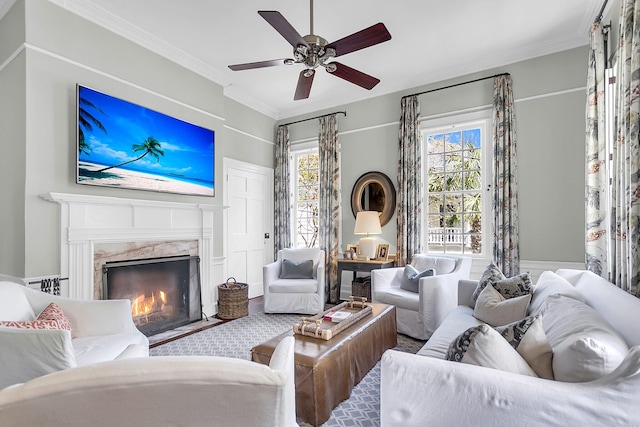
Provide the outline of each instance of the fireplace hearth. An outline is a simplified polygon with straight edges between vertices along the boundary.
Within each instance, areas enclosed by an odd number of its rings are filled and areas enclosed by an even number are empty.
[[[132,304],[132,317],[137,328],[147,336],[153,335],[197,321],[202,319],[201,291],[198,256],[176,256],[146,259],[108,262],[103,265],[103,299],[129,299]]]

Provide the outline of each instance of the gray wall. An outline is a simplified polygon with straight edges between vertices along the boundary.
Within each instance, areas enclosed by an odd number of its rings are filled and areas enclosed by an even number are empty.
[[[0,174],[3,179],[0,233],[0,272],[28,277],[59,273],[59,207],[38,197],[47,192],[76,193],[127,198],[160,200],[221,205],[223,187],[222,160],[225,156],[270,167],[273,162],[273,136],[274,120],[225,98],[221,86],[49,2],[18,0],[0,23],[0,64],[8,64],[0,70],[0,104],[2,108],[0,144],[3,153]],[[77,83],[198,125],[212,129],[216,132],[215,151],[215,176],[216,194],[214,198],[93,187],[75,184],[76,141],[75,126]]]
[[[341,180],[342,184],[342,245],[359,240],[353,233],[354,219],[350,207],[351,188],[359,176],[367,171],[380,171],[386,173],[395,183],[397,167],[398,127],[401,96],[504,72],[510,73],[513,81],[517,127],[521,261],[584,262],[584,180],[585,86],[588,48],[582,47],[434,84],[355,103],[340,106],[333,109],[280,121],[278,124],[345,109],[348,116],[338,115],[339,138],[342,156]],[[490,107],[492,100],[492,81],[488,80],[419,96],[422,118],[475,108]],[[290,132],[292,143],[317,137],[317,120],[292,126]],[[383,229],[382,238],[391,244],[391,252],[395,251],[396,224],[395,217]]]
[[[38,197],[46,192],[66,192],[130,198],[222,204],[222,158],[228,157],[273,168],[274,120],[223,96],[223,87],[49,2],[18,1],[0,23],[0,89],[0,143],[1,213],[0,234],[0,272],[30,277],[59,272],[59,207]],[[343,244],[358,241],[352,233],[354,220],[350,207],[351,188],[359,176],[368,171],[382,171],[396,181],[399,102],[404,95],[506,71],[513,76],[516,105],[518,142],[521,260],[583,262],[584,206],[584,113],[587,48],[583,47],[467,76],[281,121],[285,122],[338,110],[347,110],[347,117],[339,116],[342,168]],[[216,131],[216,197],[207,198],[75,185],[75,86],[79,83]],[[487,81],[420,96],[423,117],[492,104],[491,82]],[[291,126],[291,138],[294,142],[317,138],[316,121]],[[395,248],[395,215],[380,236]]]

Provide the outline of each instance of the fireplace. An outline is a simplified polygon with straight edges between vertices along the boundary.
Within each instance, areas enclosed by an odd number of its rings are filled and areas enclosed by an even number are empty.
[[[109,262],[103,264],[103,299],[129,299],[132,304],[132,317],[137,328],[143,333],[148,336],[179,327],[195,321],[201,320],[202,314],[201,292],[198,256],[176,256],[157,258]]]

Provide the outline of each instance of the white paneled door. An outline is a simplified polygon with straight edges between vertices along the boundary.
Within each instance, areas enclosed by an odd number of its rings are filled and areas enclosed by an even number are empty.
[[[226,179],[226,187],[224,193],[225,205],[229,207],[226,211],[227,273],[239,282],[249,283],[249,299],[263,294],[262,283],[262,269],[265,264],[273,261],[273,242],[272,238],[273,230],[273,169],[225,158],[224,163],[224,175]]]

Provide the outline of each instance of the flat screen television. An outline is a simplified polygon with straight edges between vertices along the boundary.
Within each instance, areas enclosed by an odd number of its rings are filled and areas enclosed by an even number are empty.
[[[214,131],[166,115],[155,111],[77,84],[77,183],[91,185],[213,197],[215,193],[214,180]]]

